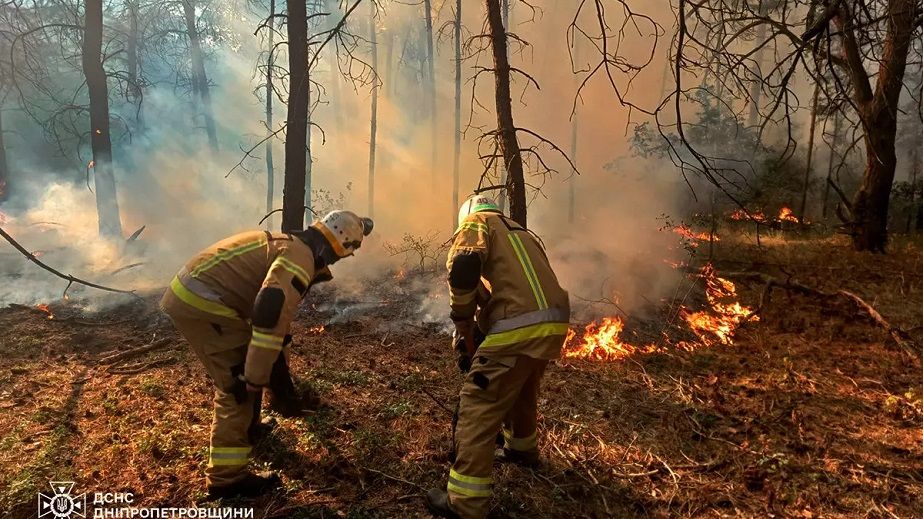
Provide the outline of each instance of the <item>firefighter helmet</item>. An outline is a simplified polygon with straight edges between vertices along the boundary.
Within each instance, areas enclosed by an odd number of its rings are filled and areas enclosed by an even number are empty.
[[[460,207],[458,215],[458,226],[471,214],[483,211],[489,211],[498,213],[502,213],[502,212],[495,202],[490,198],[482,194],[474,194],[465,201]]]
[[[360,217],[351,211],[339,210],[333,210],[321,219],[314,222],[311,226],[323,234],[339,257],[347,257],[353,254],[361,245],[363,238],[371,233],[374,225],[372,219],[365,217]]]

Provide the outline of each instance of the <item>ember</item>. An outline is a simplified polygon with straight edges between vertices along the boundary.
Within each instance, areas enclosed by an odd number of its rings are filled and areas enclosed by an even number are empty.
[[[54,319],[54,316],[49,307],[47,304],[39,304],[35,306],[35,308],[47,314],[47,319]]]
[[[319,335],[325,332],[325,326],[321,325],[322,326],[318,326],[312,327],[307,331],[311,334],[315,335]]]

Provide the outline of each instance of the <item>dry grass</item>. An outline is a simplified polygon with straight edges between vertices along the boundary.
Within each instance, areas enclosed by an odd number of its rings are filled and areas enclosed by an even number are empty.
[[[563,362],[549,368],[541,403],[541,444],[546,466],[536,471],[507,466],[497,468],[494,517],[919,517],[923,502],[923,382],[919,362],[886,340],[888,336],[849,306],[816,301],[778,291],[760,321],[740,329],[735,346],[643,356],[615,363]],[[134,375],[111,375],[97,361],[105,352],[143,345],[173,333],[150,306],[133,305],[83,319],[132,319],[126,326],[90,326],[50,321],[26,309],[0,310],[0,500],[2,517],[34,517],[35,494],[50,479],[74,479],[81,491],[135,491],[141,506],[188,506],[202,499],[202,477],[210,418],[210,384],[180,340],[144,358],[164,363]],[[420,496],[424,489],[445,484],[451,417],[429,394],[451,409],[460,383],[444,336],[424,326],[388,327],[397,302],[377,308],[348,323],[329,325],[322,336],[308,331],[330,316],[315,313],[296,322],[295,372],[304,374],[322,395],[328,407],[304,419],[279,419],[276,431],[258,447],[257,464],[282,472],[285,490],[254,502],[258,517],[426,517]],[[743,239],[723,238],[713,258],[718,270],[756,270],[829,290],[850,289],[877,307],[886,318],[908,330],[923,325],[923,252],[900,244],[890,256],[859,255],[837,241],[798,241],[764,236],[762,252]],[[754,303],[762,287],[738,285],[744,301]]]

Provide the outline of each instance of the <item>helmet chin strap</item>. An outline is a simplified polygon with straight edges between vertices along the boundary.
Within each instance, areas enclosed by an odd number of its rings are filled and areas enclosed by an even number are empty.
[[[318,270],[336,263],[340,258],[333,249],[326,237],[320,231],[313,227],[310,227],[303,231],[299,232],[296,236],[308,245],[311,249],[314,255],[315,267]]]

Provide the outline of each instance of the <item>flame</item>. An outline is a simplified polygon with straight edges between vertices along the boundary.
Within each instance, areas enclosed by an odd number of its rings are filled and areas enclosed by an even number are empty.
[[[312,327],[307,331],[311,334],[315,335],[319,335],[325,332],[325,326],[321,325],[322,326],[318,326]]]
[[[683,224],[673,228],[673,232],[684,238],[691,240],[710,241],[708,240],[721,241],[717,235],[711,235],[705,232],[697,233],[693,232],[687,225]]]
[[[624,328],[623,322],[618,316],[603,318],[601,324],[594,322],[586,325],[583,336],[577,341],[574,340],[577,334],[574,330],[570,328],[564,347],[564,358],[584,358],[594,360],[615,360],[624,358],[639,350],[634,346],[623,341],[619,337]]]
[[[402,266],[399,271],[395,274],[394,279],[401,280],[405,279],[406,277],[406,272],[405,270]]]
[[[45,255],[45,251],[39,250],[37,250],[30,253],[36,258],[43,257],[41,256]]]
[[[782,221],[799,222],[798,218],[794,215],[792,210],[787,207],[782,207],[778,216],[777,220]]]
[[[681,307],[681,314],[690,329],[699,340],[695,342],[679,342],[672,345],[677,349],[692,350],[717,344],[729,345],[733,344],[734,333],[741,324],[748,320],[758,321],[758,316],[752,314],[752,309],[739,303],[734,283],[718,276],[710,263],[701,268],[700,274],[706,281],[705,293],[709,309],[694,312]],[[563,351],[563,358],[579,358],[603,361],[620,360],[638,353],[653,353],[661,349],[656,345],[637,346],[624,341],[620,336],[624,328],[624,322],[618,316],[602,318],[601,323],[593,322],[585,326],[582,336],[578,338],[578,332],[573,329],[568,330]],[[666,343],[670,344],[668,337]]]
[[[752,314],[751,308],[741,305],[737,299],[736,286],[730,281],[717,276],[713,267],[710,263],[702,267],[701,274],[706,282],[705,294],[711,310],[693,312],[683,309],[683,316],[689,326],[703,344],[708,345],[714,344],[716,338],[721,344],[730,345],[737,327],[745,320],[758,320],[758,316]]]
[[[758,222],[765,222],[766,218],[764,214],[761,210],[752,211],[751,210],[749,214],[745,211],[741,209],[738,209],[730,213],[729,217],[733,220],[737,221],[744,220],[750,220]]]
[[[47,304],[36,304],[35,308],[47,314],[47,319],[54,319],[54,316],[49,307]]]

